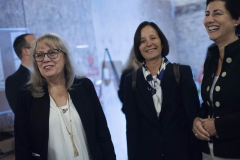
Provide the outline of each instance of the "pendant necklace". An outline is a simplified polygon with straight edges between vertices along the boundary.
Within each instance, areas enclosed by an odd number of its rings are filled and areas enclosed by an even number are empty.
[[[62,117],[67,131],[71,139],[72,144],[74,152],[74,157],[80,156],[79,155],[79,153],[74,141],[72,127],[72,119],[70,110],[70,106],[69,102],[70,104],[69,98],[68,96],[68,103],[67,101],[68,105],[68,108],[66,109],[62,109],[62,111],[61,113],[61,111],[60,107],[58,107],[60,111]],[[64,113],[69,109],[70,124],[71,128],[71,133],[68,129],[62,113]]]
[[[64,109],[62,109],[62,112],[65,113],[67,112],[68,108]]]

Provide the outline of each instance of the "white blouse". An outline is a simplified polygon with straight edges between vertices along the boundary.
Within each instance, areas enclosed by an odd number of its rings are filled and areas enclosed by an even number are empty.
[[[219,77],[220,76],[215,76],[210,90],[210,100],[212,104],[212,108],[213,106],[213,91],[215,87],[215,85]]]
[[[66,105],[58,108],[51,96],[49,94],[50,98],[50,106],[49,127],[49,131],[48,152],[48,159],[51,160],[90,160],[85,132],[82,124],[81,119],[73,103],[72,102],[70,95],[69,96],[69,103],[68,100]],[[68,129],[71,133],[71,125],[70,120],[69,109],[64,113],[63,114],[62,109],[67,109],[68,107],[68,102],[69,104],[71,113],[72,121],[72,129],[74,141],[79,153],[79,156],[75,157],[74,156],[74,152],[72,142],[70,137],[67,131],[65,124],[66,123]]]
[[[210,100],[213,108],[214,105],[213,104],[213,93],[215,86],[216,83],[219,77],[220,76],[215,76],[210,90]],[[210,149],[213,149],[213,143],[208,143]],[[211,116],[211,118],[212,118],[212,117]]]

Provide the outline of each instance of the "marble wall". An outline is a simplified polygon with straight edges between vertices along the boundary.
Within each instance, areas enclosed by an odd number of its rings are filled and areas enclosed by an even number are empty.
[[[191,4],[195,4],[199,2],[203,2],[203,0],[174,0],[175,6],[185,6]]]
[[[23,0],[0,0],[0,8],[1,12],[0,17],[0,28],[22,28],[26,27],[25,15],[24,11],[24,7]]]
[[[202,67],[206,56],[208,46],[213,43],[209,38],[205,28],[203,24],[203,22],[205,15],[205,2],[202,1],[197,3],[183,6],[180,6],[176,7],[175,18],[174,23],[177,39],[177,49],[179,61],[180,63],[190,65],[192,69],[194,76],[195,80],[198,77],[201,72]]]

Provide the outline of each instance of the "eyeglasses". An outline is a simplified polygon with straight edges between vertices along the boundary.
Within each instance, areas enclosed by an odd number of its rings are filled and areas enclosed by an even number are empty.
[[[51,59],[56,59],[58,56],[59,52],[63,52],[64,53],[62,50],[58,49],[52,49],[47,52],[48,53],[37,53],[33,55],[34,59],[38,62],[42,62],[44,60],[45,56],[45,54],[47,54],[47,56]]]

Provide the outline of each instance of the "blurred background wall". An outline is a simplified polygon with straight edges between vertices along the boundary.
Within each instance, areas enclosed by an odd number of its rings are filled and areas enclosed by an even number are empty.
[[[76,70],[85,75],[93,81],[108,122],[118,160],[126,160],[127,158],[125,127],[125,118],[121,111],[122,105],[117,96],[118,87],[115,83],[111,68],[108,71],[109,75],[103,76],[111,80],[107,83],[102,82],[102,87],[100,91],[103,60],[106,47],[117,67],[118,75],[120,77],[122,67],[126,62],[133,44],[133,37],[137,27],[142,21],[153,21],[159,26],[168,39],[170,46],[170,53],[167,57],[172,62],[191,65],[195,80],[199,76],[206,54],[207,48],[211,43],[203,25],[203,21],[205,8],[205,1],[199,0],[123,0],[119,1],[115,0],[15,0],[0,0],[0,8],[1,12],[0,17],[0,131],[13,130],[13,125],[14,115],[11,111],[6,100],[4,84],[7,77],[13,73],[19,66],[19,61],[14,54],[12,47],[12,43],[17,35],[27,32],[35,34],[38,37],[46,33],[55,33],[61,36],[69,45],[72,57],[75,63]],[[110,61],[107,57],[105,61]]]

